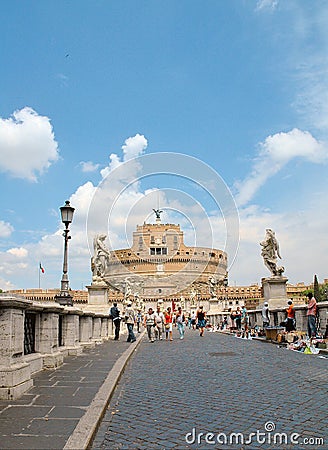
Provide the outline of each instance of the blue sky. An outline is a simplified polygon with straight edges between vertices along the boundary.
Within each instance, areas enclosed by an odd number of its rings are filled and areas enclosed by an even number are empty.
[[[327,150],[328,112],[328,5],[325,1],[305,2],[291,0],[111,1],[3,1],[0,6],[1,69],[0,122],[0,289],[37,287],[39,260],[46,269],[41,279],[41,288],[57,287],[60,283],[63,245],[59,208],[68,198],[76,209],[72,230],[69,273],[72,288],[78,289],[91,282],[89,245],[92,233],[106,231],[114,248],[123,245],[128,210],[130,231],[149,213],[159,196],[167,220],[179,220],[192,246],[192,228],[201,227],[205,216],[212,228],[212,238],[204,232],[201,245],[225,246],[220,215],[210,197],[183,180],[184,167],[176,167],[177,177],[159,176],[160,166],[153,167],[158,176],[143,178],[137,166],[134,176],[141,179],[121,198],[109,231],[101,229],[109,217],[101,217],[105,209],[100,204],[91,221],[88,212],[93,194],[114,167],[132,157],[164,152],[172,154],[181,153],[197,158],[208,165],[222,177],[236,201],[240,221],[238,235],[240,241],[238,255],[230,255],[229,279],[231,284],[260,283],[261,278],[270,275],[261,260],[259,243],[264,237],[266,228],[274,228],[279,242],[286,276],[294,283],[300,281],[311,282],[315,272],[321,281],[328,276]],[[187,217],[182,205],[185,199],[168,192],[152,196],[155,188],[185,191],[202,206],[204,218],[197,208]]]

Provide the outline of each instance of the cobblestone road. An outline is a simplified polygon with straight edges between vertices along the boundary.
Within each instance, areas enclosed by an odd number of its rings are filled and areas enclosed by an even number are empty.
[[[173,343],[163,341],[150,343],[145,338],[127,366],[93,442],[93,449],[156,449],[183,448],[250,449],[254,448],[279,449],[328,449],[327,378],[328,359],[289,351],[272,344],[240,339],[217,333],[206,333],[201,339],[196,331],[187,330],[184,340],[179,340],[175,330]]]

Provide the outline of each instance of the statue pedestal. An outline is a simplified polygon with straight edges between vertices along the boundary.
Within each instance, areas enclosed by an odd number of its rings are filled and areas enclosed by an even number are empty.
[[[90,286],[86,286],[88,290],[88,309],[89,309],[95,312],[101,312],[105,311],[108,312],[109,303],[108,302],[108,290],[107,286],[103,286],[95,284]]]
[[[217,297],[211,297],[208,302],[209,306],[207,311],[212,313],[214,312],[216,313],[223,310],[223,306],[220,301],[220,304],[219,301]]]
[[[262,279],[262,284],[264,295],[264,299],[269,305],[269,309],[279,308],[287,306],[287,301],[288,301],[286,289],[286,285],[288,278],[280,276],[273,276],[271,277]]]

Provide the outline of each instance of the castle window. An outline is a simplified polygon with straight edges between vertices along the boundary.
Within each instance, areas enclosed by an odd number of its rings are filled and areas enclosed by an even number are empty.
[[[143,246],[143,239],[141,235],[139,238],[139,250],[142,250]]]
[[[167,248],[165,247],[161,248],[163,247],[155,247],[157,248],[151,247],[150,250],[150,255],[167,255]]]

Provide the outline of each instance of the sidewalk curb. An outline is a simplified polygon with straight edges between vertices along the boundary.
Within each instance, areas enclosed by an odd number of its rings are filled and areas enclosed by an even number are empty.
[[[81,418],[73,432],[64,446],[63,450],[83,450],[88,448],[95,433],[98,425],[103,416],[111,397],[118,382],[130,358],[139,345],[145,333],[145,331],[137,337],[137,341],[129,345],[129,346],[116,362],[108,374],[105,380],[92,401],[83,417]]]

